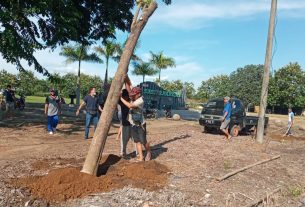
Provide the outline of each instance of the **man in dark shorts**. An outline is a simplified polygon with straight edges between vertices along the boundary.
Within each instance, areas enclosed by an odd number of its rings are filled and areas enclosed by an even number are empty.
[[[223,132],[225,135],[227,139],[231,139],[233,137],[229,134],[228,130],[228,126],[229,128],[231,114],[232,108],[231,103],[228,101],[230,101],[230,97],[225,97],[224,100],[224,109],[223,114],[222,123],[220,127],[220,128]]]
[[[131,102],[126,101],[125,99],[121,98],[122,103],[130,109],[129,114],[129,121],[131,125],[131,136],[136,144],[139,156],[137,160],[138,161],[143,161],[144,159],[142,148],[143,144],[145,148],[147,153],[146,154],[145,161],[149,161],[151,158],[151,152],[149,143],[147,141],[146,124],[143,113],[144,107],[144,101],[142,95],[142,91],[140,87],[136,87],[132,88],[131,83],[128,77],[128,75],[125,79],[125,84],[128,91],[131,98]]]
[[[8,117],[12,117],[13,115],[15,99],[14,93],[11,87],[11,85],[7,85],[7,89],[4,92],[5,99],[6,103],[6,116]]]
[[[53,134],[56,132],[56,128],[58,124],[59,120],[59,115],[61,107],[60,100],[58,96],[56,96],[54,88],[50,90],[50,94],[47,98],[46,96],[45,105],[45,115],[47,116],[48,120],[47,129],[48,127],[48,132],[49,134]]]
[[[78,116],[80,111],[84,105],[85,107],[86,105],[86,111],[85,130],[85,139],[88,139],[89,137],[89,130],[91,122],[92,121],[93,121],[94,129],[95,132],[99,118],[99,114],[98,111],[102,112],[102,109],[100,105],[99,104],[99,100],[97,96],[96,98],[96,89],[95,87],[91,87],[89,90],[89,94],[84,97],[83,101],[79,107],[76,113],[76,116]]]

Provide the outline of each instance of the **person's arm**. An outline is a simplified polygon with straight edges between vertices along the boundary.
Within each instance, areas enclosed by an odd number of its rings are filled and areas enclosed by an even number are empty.
[[[130,109],[134,108],[138,108],[138,106],[131,103],[122,98],[121,99],[122,103]]]
[[[132,89],[132,85],[128,75],[126,75],[125,80],[125,87],[129,94],[130,94]]]
[[[291,127],[294,123],[294,115],[291,115]]]
[[[86,105],[85,101],[83,101],[80,105],[76,112],[76,116],[78,116],[80,111],[82,108],[82,107]]]
[[[225,120],[227,115],[228,115],[228,111],[226,111],[223,116],[222,121],[224,121]]]
[[[45,104],[45,109],[44,110],[46,116],[48,112],[48,108],[49,102],[48,97],[46,97]]]
[[[46,116],[48,112],[48,103],[45,103],[45,107],[44,112]]]
[[[98,108],[101,113],[103,110],[99,104],[98,107]]]

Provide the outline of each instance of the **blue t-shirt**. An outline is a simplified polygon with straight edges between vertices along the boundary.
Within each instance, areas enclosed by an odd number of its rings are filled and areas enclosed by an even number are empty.
[[[4,95],[6,98],[6,102],[14,102],[13,93],[11,90],[5,90]]]
[[[93,97],[90,95],[86,95],[84,98],[84,102],[86,103],[86,107],[88,112],[93,114],[97,113],[98,109],[98,98],[94,96]]]
[[[225,104],[223,114],[224,115],[227,111],[228,113],[226,117],[226,120],[230,119],[231,115],[232,108],[231,103],[227,102],[229,103]]]

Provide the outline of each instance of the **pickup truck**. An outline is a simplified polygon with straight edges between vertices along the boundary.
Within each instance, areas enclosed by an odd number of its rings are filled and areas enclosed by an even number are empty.
[[[256,129],[258,122],[258,117],[254,116],[246,116],[245,108],[241,100],[233,98],[229,100],[232,105],[232,110],[230,122],[229,127],[229,131],[232,136],[238,136],[240,132],[255,134],[256,133]],[[224,104],[223,99],[219,98],[215,98],[210,100],[205,104],[200,116],[199,123],[200,125],[204,126],[204,131],[209,132],[213,130],[219,130],[221,125],[221,121],[223,114]],[[265,116],[265,132],[268,125],[269,118]]]

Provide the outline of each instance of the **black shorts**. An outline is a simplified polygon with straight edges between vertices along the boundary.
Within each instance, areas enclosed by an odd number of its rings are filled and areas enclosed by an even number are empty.
[[[139,143],[139,142],[144,145],[147,143],[146,132],[146,124],[142,125],[139,126],[137,125],[132,126],[131,129],[131,135],[135,143]]]

